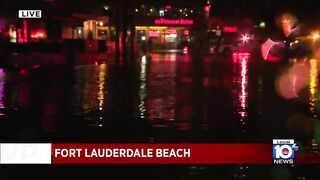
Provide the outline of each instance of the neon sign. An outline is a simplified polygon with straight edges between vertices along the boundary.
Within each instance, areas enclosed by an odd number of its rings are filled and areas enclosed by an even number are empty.
[[[32,31],[30,37],[33,39],[41,39],[45,38],[45,33],[41,31],[35,31],[37,32],[33,31],[33,33]]]
[[[161,19],[156,19],[154,20],[154,24],[159,25],[191,25],[193,24],[193,20],[187,19],[169,19],[159,18]]]
[[[238,30],[238,28],[234,26],[225,26],[223,30],[225,32],[237,32]]]
[[[184,35],[187,35],[185,36],[189,35],[189,30],[184,30]]]
[[[205,11],[209,12],[211,7],[211,5],[206,5],[204,8]]]
[[[149,30],[148,33],[149,37],[159,37],[159,30]]]
[[[165,34],[177,34],[177,31],[174,29],[166,29],[165,32]]]

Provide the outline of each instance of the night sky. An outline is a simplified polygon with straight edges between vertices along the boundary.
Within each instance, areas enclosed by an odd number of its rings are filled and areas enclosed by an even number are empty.
[[[315,24],[320,24],[317,19],[320,19],[320,13],[319,15],[320,6],[317,6],[317,1],[313,0],[211,0],[212,8],[212,15],[217,16],[227,16],[248,17],[254,20],[265,20],[271,22],[277,14],[288,12],[295,14],[299,20]],[[176,6],[202,6],[208,1],[204,0],[177,0],[173,1],[167,0],[27,0],[29,1],[21,0],[0,0],[0,15],[4,16],[9,15],[16,15],[15,10],[22,9],[41,9],[51,11],[58,14],[67,14],[72,11],[83,12],[88,13],[93,12],[103,13],[103,4],[109,4],[112,6],[124,6],[124,4],[130,5],[145,4],[151,4],[155,6],[158,6],[170,4]]]
[[[320,8],[315,0],[255,0],[212,0],[212,4],[215,8],[215,12],[228,15],[232,15],[235,13],[250,14],[273,13],[279,11],[291,11],[297,13],[301,15],[308,15],[317,12]],[[96,5],[103,4],[114,4],[118,3],[122,4],[126,3],[133,4],[153,4],[164,5],[169,4],[176,5],[180,6],[193,4],[197,6],[198,5],[203,5],[207,2],[204,0],[151,0],[27,0],[29,1],[21,0],[1,0],[1,11],[17,7],[35,7],[46,6],[52,4],[59,4],[64,5],[65,8],[72,10],[72,9],[91,8]]]

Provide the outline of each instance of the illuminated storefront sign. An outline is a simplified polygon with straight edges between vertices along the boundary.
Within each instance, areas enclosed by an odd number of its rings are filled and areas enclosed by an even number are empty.
[[[185,36],[189,35],[189,30],[187,29],[188,30],[184,30],[184,35],[187,35]]]
[[[32,33],[31,31],[30,37],[33,39],[44,39],[46,36],[44,32],[42,31],[33,31]]]
[[[187,19],[169,19],[159,18],[161,19],[156,19],[154,20],[154,24],[159,25],[191,25],[193,24],[193,20]]]
[[[11,25],[10,29],[9,27],[9,32],[10,42],[15,43],[17,43],[17,35],[16,28]]]
[[[224,32],[237,32],[238,30],[238,28],[234,26],[225,26],[223,29]]]
[[[159,37],[159,32],[160,34],[159,30],[149,30],[148,33],[149,37]]]
[[[165,32],[165,34],[177,34],[177,31],[174,29],[166,29]]]

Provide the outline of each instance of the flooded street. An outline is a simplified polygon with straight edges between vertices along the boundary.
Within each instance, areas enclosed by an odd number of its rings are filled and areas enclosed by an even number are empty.
[[[197,59],[187,55],[175,54],[159,54],[153,53],[138,58],[135,65],[122,65],[118,66],[110,64],[82,65],[75,66],[73,70],[67,68],[57,67],[29,70],[22,70],[15,72],[1,69],[0,78],[0,89],[1,135],[3,140],[7,142],[50,141],[61,141],[84,142],[90,141],[113,142],[268,142],[275,138],[294,138],[306,145],[316,146],[319,141],[319,122],[315,119],[318,115],[318,66],[315,60],[305,61],[303,65],[306,75],[302,73],[298,74],[296,79],[303,79],[290,87],[292,76],[288,75],[289,80],[281,80],[288,68],[284,65],[266,63],[249,55],[229,57],[225,56],[204,56]],[[293,89],[299,86],[296,97],[291,97]],[[280,81],[280,92],[277,88]]]
[[[316,60],[300,61],[287,65],[264,62],[247,54],[234,54],[230,57],[224,56],[204,56],[197,59],[187,55],[173,54],[158,54],[154,53],[140,57],[134,64],[117,66],[112,64],[78,65],[72,69],[64,67],[53,67],[41,69],[13,71],[0,70],[0,94],[1,136],[2,142],[98,142],[109,143],[120,142],[131,143],[140,142],[155,143],[182,142],[197,143],[201,142],[216,143],[251,143],[269,143],[275,138],[295,138],[304,152],[319,152],[320,128],[318,117],[318,64]],[[106,165],[102,166],[86,166],[76,167],[58,166],[54,168],[47,166],[37,166],[38,170],[53,177],[62,169],[67,169],[70,175],[75,173],[80,177],[94,175],[98,177],[105,176],[105,172],[119,176],[119,172],[136,176],[144,174],[149,178],[160,177],[167,179],[187,178],[206,179],[214,178],[223,179],[272,179],[276,176],[282,179],[302,178],[313,179],[318,174],[307,166],[283,167],[234,165],[220,166],[211,165],[157,166],[135,166],[125,165],[117,166]],[[7,166],[2,168],[4,177],[21,177],[12,173],[17,170],[30,178],[39,177],[41,173],[35,176],[26,166],[14,167]]]
[[[0,0],[0,180],[27,179],[109,179],[113,176],[117,179],[208,180],[320,180],[320,7],[313,1],[235,0],[168,0],[164,1],[150,0],[76,0],[65,1],[59,0]]]

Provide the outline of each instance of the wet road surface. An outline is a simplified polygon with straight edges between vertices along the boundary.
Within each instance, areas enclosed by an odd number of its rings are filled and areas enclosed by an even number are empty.
[[[1,136],[2,142],[146,142],[154,143],[179,142],[261,142],[270,143],[273,138],[294,138],[305,151],[319,152],[320,128],[318,116],[319,112],[318,87],[318,70],[320,66],[316,60],[300,61],[289,65],[263,62],[259,59],[252,57],[238,58],[226,56],[211,56],[195,57],[177,54],[160,54],[152,53],[138,58],[134,65],[125,65],[117,66],[112,64],[78,65],[73,68],[61,67],[42,68],[31,70],[9,71],[0,68],[0,114]],[[268,179],[273,173],[293,177],[315,177],[314,171],[303,170],[292,167],[278,168],[265,168],[261,166],[238,166],[151,166],[147,168],[139,166],[112,166],[88,167],[88,173],[96,173],[105,168],[117,172],[124,168],[133,173],[153,171],[155,176],[178,178],[213,177],[220,179],[240,179],[243,173],[251,179]],[[79,172],[77,168],[64,167],[72,172]],[[9,166],[6,171],[2,168],[3,172],[12,172]],[[49,172],[48,167],[38,167],[44,169]],[[52,173],[60,170],[58,166]],[[4,173],[4,177],[9,177],[8,173]]]

